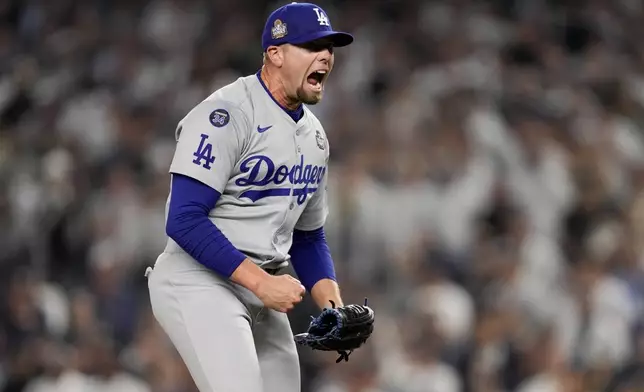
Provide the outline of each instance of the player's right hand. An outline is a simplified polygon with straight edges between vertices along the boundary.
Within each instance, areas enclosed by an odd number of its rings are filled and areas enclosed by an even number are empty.
[[[274,310],[285,313],[292,309],[297,303],[301,302],[306,291],[303,285],[296,279],[289,275],[278,275],[280,276],[267,275],[258,285],[255,293],[265,306]]]

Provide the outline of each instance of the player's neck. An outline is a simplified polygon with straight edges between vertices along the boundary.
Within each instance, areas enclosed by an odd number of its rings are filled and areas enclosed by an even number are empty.
[[[277,103],[288,110],[294,111],[298,109],[301,103],[297,101],[289,100],[286,94],[283,82],[276,73],[270,72],[265,66],[261,68],[260,76],[268,91]]]

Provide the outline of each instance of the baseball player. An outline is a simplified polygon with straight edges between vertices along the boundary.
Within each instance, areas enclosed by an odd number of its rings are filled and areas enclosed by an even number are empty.
[[[323,126],[306,106],[316,104],[322,99],[325,83],[333,68],[335,48],[348,45],[354,40],[350,34],[334,31],[325,10],[310,3],[291,3],[276,10],[269,16],[262,35],[263,65],[256,74],[240,78],[215,92],[191,110],[180,122],[176,130],[176,150],[170,167],[171,189],[166,208],[167,246],[147,273],[152,311],[185,362],[199,390],[203,392],[295,392],[300,390],[300,374],[296,346],[286,313],[301,301],[307,291],[321,309],[344,306],[335,277],[334,267],[323,231],[327,210],[326,190],[329,148]],[[299,280],[287,274],[278,274],[290,261]]]

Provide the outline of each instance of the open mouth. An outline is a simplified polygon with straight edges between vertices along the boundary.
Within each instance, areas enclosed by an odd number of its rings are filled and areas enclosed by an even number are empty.
[[[320,71],[315,71],[310,74],[307,78],[307,82],[315,89],[317,89],[321,90],[322,84],[326,76],[327,72],[324,70],[318,70]]]

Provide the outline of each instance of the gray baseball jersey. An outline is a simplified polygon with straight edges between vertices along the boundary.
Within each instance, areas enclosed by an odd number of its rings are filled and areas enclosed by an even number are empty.
[[[317,118],[305,107],[303,116],[297,123],[274,101],[256,75],[241,78],[217,91],[198,105],[180,122],[176,132],[177,147],[169,172],[192,177],[217,190],[222,195],[208,217],[236,247],[263,268],[284,266],[288,261],[293,229],[312,230],[323,226],[327,215],[326,185],[329,148],[323,128]],[[170,238],[164,251],[147,274],[153,313],[183,358],[200,391],[221,392],[300,392],[299,361],[287,315],[268,309],[250,291],[219,276],[200,264]]]
[[[273,101],[255,74],[243,78],[217,91],[194,108],[180,123],[176,133],[177,147],[169,172],[190,176],[217,190],[222,195],[209,217],[235,247],[258,264],[264,266],[276,266],[287,261],[294,229],[311,230],[323,226],[327,213],[325,188],[329,148],[322,125],[308,108],[304,108],[304,116],[297,123]],[[166,251],[176,251],[179,246],[170,239]]]

